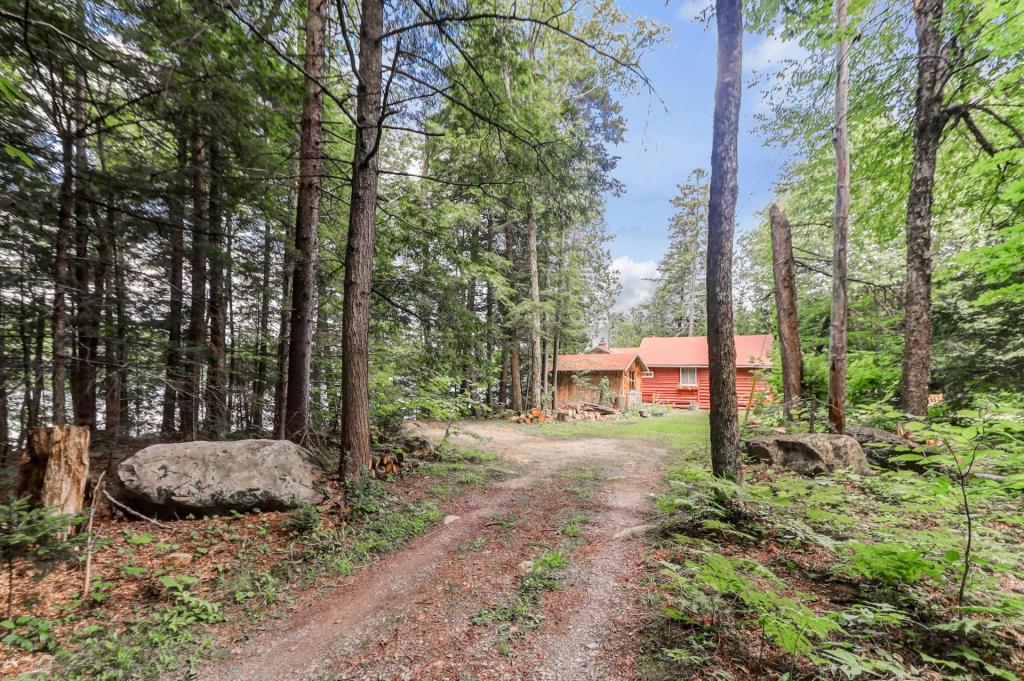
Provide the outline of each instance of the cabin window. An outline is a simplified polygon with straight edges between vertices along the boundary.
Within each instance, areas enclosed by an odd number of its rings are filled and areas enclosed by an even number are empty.
[[[654,372],[652,371],[643,371],[641,374],[642,378],[653,378],[654,376]]]
[[[694,367],[680,367],[680,379],[679,383],[681,387],[693,387],[697,386],[697,369]]]

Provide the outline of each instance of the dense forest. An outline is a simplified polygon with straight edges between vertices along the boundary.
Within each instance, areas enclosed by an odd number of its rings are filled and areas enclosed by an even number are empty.
[[[302,440],[315,433],[342,432],[347,452],[365,462],[372,437],[369,424],[416,414],[455,415],[471,408],[539,406],[546,393],[546,366],[559,347],[581,347],[616,295],[602,208],[604,195],[617,190],[609,147],[624,130],[616,98],[646,85],[636,62],[662,29],[626,16],[609,3],[410,2],[383,9],[382,3],[241,3],[81,2],[11,4],[2,10],[3,52],[3,271],[0,320],[0,436],[5,457],[23,444],[26,428],[49,422],[82,425],[109,435],[219,438],[237,430]]]
[[[0,0],[0,677],[22,679],[349,679],[638,681],[642,680],[1024,679],[1024,0],[734,0],[655,2],[649,19],[627,0]],[[617,176],[635,103],[662,107],[660,90],[683,83],[683,68],[715,75],[676,117],[689,125],[708,112],[700,162],[673,169],[664,244],[648,296],[627,310],[614,255],[631,237],[613,210],[628,188]],[[694,14],[717,51],[655,80],[647,66],[672,46],[671,29]],[[752,143],[774,152],[773,180],[753,223],[744,222],[740,187]],[[793,57],[762,71],[747,65],[751,35]]]

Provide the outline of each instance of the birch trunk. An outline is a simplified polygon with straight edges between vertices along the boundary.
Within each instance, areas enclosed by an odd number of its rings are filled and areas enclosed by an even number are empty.
[[[837,75],[834,112],[835,118],[833,139],[836,165],[836,195],[834,215],[834,229],[832,291],[830,328],[828,398],[828,416],[830,427],[834,433],[842,434],[845,429],[845,404],[847,353],[848,275],[848,231],[850,196],[850,155],[848,141],[848,101],[849,97],[848,42],[843,36],[836,48],[836,67]],[[836,0],[835,13],[837,31],[844,36],[847,22],[847,0]]]

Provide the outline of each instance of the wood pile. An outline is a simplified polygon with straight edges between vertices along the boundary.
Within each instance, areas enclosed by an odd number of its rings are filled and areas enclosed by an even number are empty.
[[[622,414],[615,409],[595,404],[584,404],[579,406],[566,407],[553,414],[545,412],[538,408],[534,408],[524,413],[511,415],[506,419],[512,423],[530,424],[543,423],[552,420],[560,422],[573,422],[577,420],[599,420],[617,418]]]
[[[508,417],[508,421],[512,423],[530,424],[535,423],[543,423],[549,420],[549,416],[539,408],[535,407],[522,414],[515,414]]]

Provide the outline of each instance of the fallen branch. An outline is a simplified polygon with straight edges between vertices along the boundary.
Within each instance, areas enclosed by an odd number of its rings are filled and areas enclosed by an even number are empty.
[[[91,590],[91,566],[94,542],[93,527],[94,518],[104,478],[106,471],[102,471],[98,477],[94,488],[87,528],[86,558],[84,571],[83,600],[88,600]]]
[[[172,529],[167,525],[162,523],[157,520],[144,515],[132,509],[114,498],[105,490],[103,490],[103,494],[110,502],[123,511],[128,514],[139,519],[147,521],[163,529]]]

